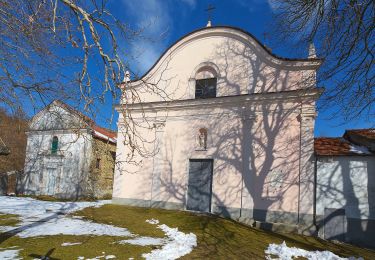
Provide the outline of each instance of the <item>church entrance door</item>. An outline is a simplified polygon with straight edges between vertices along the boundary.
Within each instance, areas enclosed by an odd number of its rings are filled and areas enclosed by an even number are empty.
[[[187,209],[189,210],[205,212],[210,212],[211,206],[212,184],[213,160],[209,159],[189,159],[189,173],[188,188]]]
[[[56,191],[56,184],[57,174],[58,172],[56,168],[46,168],[45,174],[46,182],[46,195],[55,195]]]

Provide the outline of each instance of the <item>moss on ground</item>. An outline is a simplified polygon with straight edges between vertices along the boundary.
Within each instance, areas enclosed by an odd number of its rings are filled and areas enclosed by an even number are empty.
[[[135,259],[141,259],[141,255],[144,253],[150,252],[153,248],[149,246],[140,246],[125,244],[120,246],[117,242],[125,238],[122,237],[96,236],[71,236],[60,235],[56,236],[49,236],[23,239],[16,236],[11,237],[1,243],[1,248],[4,249],[16,246],[18,247],[13,249],[22,249],[18,255],[24,259],[39,259],[44,256],[48,255],[54,259],[76,259],[80,256],[84,256],[86,258],[94,258],[101,255],[115,255],[117,259],[127,259],[132,256]],[[67,242],[74,243],[79,242],[83,244],[67,246],[62,246],[62,244]]]
[[[0,226],[15,226],[20,222],[18,216],[13,214],[1,214],[0,212]]]
[[[311,237],[297,235],[273,233],[245,226],[234,221],[213,216],[199,215],[188,212],[132,207],[116,205],[105,205],[99,208],[87,208],[74,214],[93,221],[127,228],[130,232],[143,236],[163,237],[164,233],[153,225],[146,223],[145,220],[154,218],[171,227],[177,227],[184,232],[192,232],[197,235],[198,245],[191,253],[182,259],[264,259],[264,251],[270,243],[280,243],[286,240],[287,246],[295,246],[309,250],[329,250],[341,256],[361,256],[367,259],[375,259],[375,251],[365,249],[345,244],[337,244]],[[27,260],[38,255],[45,255],[53,249],[50,256],[60,259],[77,259],[78,256],[93,257],[105,254],[114,255],[119,259],[127,259],[131,257],[135,259],[140,259],[142,254],[149,252],[156,247],[147,246],[121,245],[116,242],[125,238],[102,236],[53,236],[23,239],[16,236],[5,237],[0,234],[1,248],[16,246],[23,249],[19,254]],[[60,245],[64,242],[81,242],[83,244],[64,247]]]
[[[351,256],[360,256],[366,259],[375,259],[375,251],[361,248],[346,244],[337,244],[313,237],[291,234],[281,234],[262,230],[246,226],[232,220],[222,218],[215,216],[199,215],[189,212],[158,209],[143,208],[115,205],[105,205],[100,208],[87,208],[75,214],[97,222],[129,228],[131,232],[146,236],[162,236],[164,233],[149,227],[152,225],[142,225],[146,219],[154,218],[171,227],[177,227],[184,232],[191,232],[197,235],[198,241],[198,246],[188,255],[182,258],[186,259],[264,259],[264,252],[270,243],[282,243],[284,240],[288,246],[294,246],[308,250],[317,250],[321,251],[328,250],[338,255],[346,257]]]

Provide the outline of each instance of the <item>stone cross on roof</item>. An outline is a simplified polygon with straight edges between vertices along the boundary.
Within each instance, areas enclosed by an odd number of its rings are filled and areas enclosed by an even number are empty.
[[[212,15],[213,10],[216,9],[212,4],[209,4],[207,8],[205,10],[207,13],[208,17],[208,21],[206,27],[211,27],[211,23]]]

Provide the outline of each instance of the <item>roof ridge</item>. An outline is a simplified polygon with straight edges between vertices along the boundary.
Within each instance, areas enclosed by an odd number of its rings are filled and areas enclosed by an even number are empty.
[[[54,103],[58,105],[62,106],[70,111],[74,113],[85,120],[89,127],[93,129],[94,130],[93,128],[96,127],[103,129],[115,135],[117,134],[117,131],[101,126],[94,121],[93,119],[76,109],[62,101],[58,99],[55,99],[49,106],[53,104]]]

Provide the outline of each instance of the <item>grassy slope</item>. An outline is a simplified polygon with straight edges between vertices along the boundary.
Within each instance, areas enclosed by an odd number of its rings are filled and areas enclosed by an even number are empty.
[[[164,233],[154,226],[144,222],[147,219],[154,218],[171,227],[177,227],[182,231],[195,233],[198,238],[198,246],[188,255],[183,259],[264,259],[264,251],[270,243],[280,243],[285,240],[288,246],[292,245],[311,250],[329,250],[341,256],[361,256],[367,259],[375,259],[375,252],[348,245],[338,245],[314,238],[295,235],[286,235],[271,233],[242,225],[230,220],[214,217],[200,215],[200,216],[187,212],[170,211],[158,209],[150,209],[112,205],[106,205],[100,208],[87,208],[75,214],[94,221],[127,228],[133,233],[145,236],[164,237]],[[103,253],[116,255],[117,259],[127,259],[131,256],[138,260],[142,253],[150,252],[154,247],[148,246],[144,247],[131,245],[122,245],[116,244],[121,238],[103,236],[99,237],[81,236],[55,236],[51,237],[22,239],[14,236],[4,239],[4,234],[0,235],[0,243],[2,248],[13,246],[18,246],[23,249],[20,254],[27,259],[32,255],[45,255],[49,250],[54,249],[52,257],[63,259],[75,259],[79,256],[92,257],[99,256]],[[62,247],[62,242],[82,242],[81,245]]]
[[[1,214],[0,212],[0,226],[17,226],[15,225],[19,223],[18,217],[17,215],[9,214]]]
[[[198,236],[198,247],[194,249],[192,253],[185,257],[185,259],[198,258],[221,259],[257,259],[255,258],[264,259],[264,251],[270,243],[280,243],[285,240],[288,246],[295,246],[309,250],[329,250],[341,256],[361,256],[367,259],[375,259],[375,252],[370,250],[362,249],[354,246],[343,244],[339,245],[315,238],[297,235],[289,235],[273,233],[245,226],[231,220],[221,218],[202,215],[198,216],[192,213],[186,212],[171,211],[159,209],[150,209],[113,205],[106,205],[101,208],[88,208],[76,214],[82,215],[89,219],[104,223],[125,227],[132,227],[131,231],[138,234],[146,236],[162,236],[162,232],[149,227],[152,225],[142,225],[146,219],[155,218],[171,227],[177,227],[184,232],[192,232]]]

